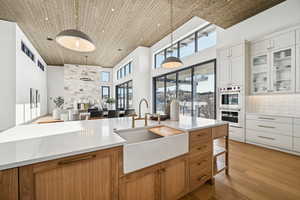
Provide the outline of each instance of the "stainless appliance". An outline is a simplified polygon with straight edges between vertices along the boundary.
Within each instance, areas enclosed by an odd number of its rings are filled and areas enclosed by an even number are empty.
[[[242,127],[244,126],[243,122],[244,122],[242,114],[240,110],[241,109],[221,109],[220,112],[220,117],[222,121],[226,121],[230,123],[228,124],[233,127],[243,128]]]
[[[240,109],[241,107],[241,101],[242,103],[241,96],[241,87],[239,86],[229,86],[231,87],[221,88],[219,89],[220,93],[220,108],[223,109]]]

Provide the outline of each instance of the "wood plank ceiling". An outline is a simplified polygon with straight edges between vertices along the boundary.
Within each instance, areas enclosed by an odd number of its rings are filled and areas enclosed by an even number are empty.
[[[80,30],[88,34],[95,42],[97,50],[88,54],[88,64],[106,67],[112,67],[116,64],[138,46],[151,46],[165,36],[170,33],[169,14],[169,0],[79,0],[79,12],[78,21]],[[75,0],[0,0],[0,18],[6,20],[17,22],[44,59],[48,65],[62,65],[66,63],[85,64],[85,60],[83,54],[64,49],[53,41],[51,42],[45,39],[49,36],[53,38],[62,30],[67,29],[76,28],[76,5]],[[203,19],[222,27],[227,28],[256,14],[262,11],[280,3],[286,0],[178,0],[174,0],[174,28],[179,27],[194,16],[198,16]],[[117,50],[122,48],[122,52]]]

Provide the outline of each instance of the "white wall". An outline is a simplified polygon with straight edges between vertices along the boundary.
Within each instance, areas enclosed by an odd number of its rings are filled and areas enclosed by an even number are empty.
[[[47,87],[48,105],[48,112],[51,113],[55,107],[55,106],[50,98],[52,97],[53,98],[59,96],[64,96],[64,67],[60,66],[48,66],[47,75]]]
[[[17,25],[16,27],[16,42],[15,46],[16,50],[16,104],[17,108],[16,113],[16,118],[17,123],[23,123],[48,113],[47,100],[47,65],[34,47],[22,31]],[[30,88],[32,88],[39,91],[40,95],[40,107],[37,111],[37,113],[31,113],[31,117],[29,114],[30,104]],[[21,49],[21,41],[23,41],[32,52],[35,56],[35,61],[33,62]],[[38,59],[45,67],[45,71],[42,71],[37,65]]]
[[[278,30],[295,24],[300,23],[300,0],[288,0],[284,2],[263,12],[256,15],[229,28],[225,30],[220,28],[218,30],[218,47],[219,47],[244,40],[252,40],[259,36],[267,33],[271,33]]]
[[[134,108],[136,112],[138,112],[139,102],[142,98],[144,98],[148,100],[149,104],[151,104],[150,101],[151,94],[150,89],[150,68],[151,70],[150,63],[150,49],[146,47],[138,47],[133,51],[113,68],[113,72],[114,88],[115,90],[116,85],[132,80],[133,88],[133,108]],[[132,73],[128,75],[124,78],[117,80],[117,70],[124,66],[125,65],[130,62],[132,62]],[[142,108],[142,114],[143,114],[150,111],[150,109],[146,109],[145,105]],[[114,93],[113,92],[115,98],[115,91]]]
[[[0,120],[0,132],[11,127],[15,126],[15,117],[16,87],[16,62],[15,45],[16,27],[15,23],[8,22],[4,21],[0,21],[0,42],[1,46],[0,51],[0,56],[1,64],[0,71],[1,69],[0,78]]]

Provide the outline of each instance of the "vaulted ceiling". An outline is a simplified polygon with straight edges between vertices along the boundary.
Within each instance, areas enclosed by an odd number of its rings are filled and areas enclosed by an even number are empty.
[[[165,36],[170,33],[170,27],[169,0],[78,0],[78,28],[89,35],[95,43],[97,48],[94,52],[88,54],[88,64],[108,67],[112,67],[116,64],[138,46],[151,46]],[[48,36],[53,38],[61,31],[67,29],[76,28],[76,0],[0,0],[0,18],[6,20],[17,22],[44,59],[48,65],[62,65],[66,63],[85,64],[84,54],[77,53],[64,49],[54,42],[46,39]],[[227,28],[286,0],[174,0],[174,28],[179,27],[194,16],[198,16],[203,19],[222,27]]]

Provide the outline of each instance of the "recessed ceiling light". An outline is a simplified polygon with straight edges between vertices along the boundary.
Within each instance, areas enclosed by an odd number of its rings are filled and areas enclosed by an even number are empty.
[[[48,21],[50,19],[47,17],[45,17],[45,20]]]
[[[105,31],[103,28],[102,32],[104,33]]]
[[[161,24],[157,24],[158,28],[160,25]]]
[[[110,10],[113,12],[116,10],[113,8]]]

